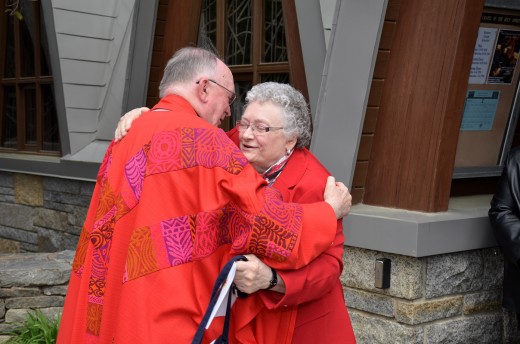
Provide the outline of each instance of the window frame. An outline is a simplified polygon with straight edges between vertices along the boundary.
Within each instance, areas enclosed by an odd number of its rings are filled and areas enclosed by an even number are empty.
[[[154,51],[163,56],[159,59],[163,62],[152,67],[150,85],[147,100],[147,106],[153,106],[158,97],[158,93],[154,86],[160,80],[158,76],[174,52],[185,46],[196,46],[198,40],[200,17],[202,6],[202,0],[195,0],[188,2],[181,0],[171,0],[163,6],[166,7],[164,12],[159,11],[157,22],[162,24],[155,29],[160,31],[160,40],[154,41]],[[294,0],[282,0],[286,37],[286,44],[288,51],[289,83],[301,92],[307,100],[309,99],[307,86],[307,82],[301,45],[296,8]],[[236,67],[230,66],[236,80],[243,80],[242,74],[250,72],[249,67]],[[264,73],[274,71],[278,71],[280,66],[275,64],[266,64],[260,71]],[[221,17],[225,14],[224,0],[217,0],[217,8],[222,12]],[[224,43],[217,42],[217,49],[220,54],[224,51]],[[263,0],[252,0],[255,6],[262,8]],[[222,26],[216,29],[224,32],[225,22],[221,21],[217,24]],[[179,17],[179,13],[184,14]]]
[[[35,33],[32,47],[34,70],[34,76],[23,76],[21,68],[22,61],[21,30],[21,20],[13,16],[14,26],[14,44],[15,76],[11,78],[4,77],[6,60],[6,53],[0,54],[0,109],[4,107],[4,87],[14,87],[16,96],[16,148],[12,148],[0,146],[0,153],[11,153],[32,154],[52,156],[61,156],[61,144],[55,100],[53,98],[55,122],[58,127],[57,143],[60,149],[54,151],[44,149],[44,106],[43,87],[49,86],[54,88],[54,79],[49,69],[49,75],[42,75],[42,35],[46,34],[41,24],[43,14],[41,1],[30,1],[33,16],[32,29]],[[27,142],[27,119],[26,104],[28,99],[24,91],[31,88],[35,91],[35,142]],[[4,35],[0,38],[0,51],[6,52],[8,20],[3,20],[0,30]],[[3,110],[0,114],[0,142],[4,141],[4,115]],[[5,2],[0,2],[0,12],[7,17]]]

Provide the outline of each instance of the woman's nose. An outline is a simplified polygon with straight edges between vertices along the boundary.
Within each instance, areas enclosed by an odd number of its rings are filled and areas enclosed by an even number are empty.
[[[249,138],[255,137],[254,136],[253,128],[250,124],[243,132],[243,136],[245,136]]]

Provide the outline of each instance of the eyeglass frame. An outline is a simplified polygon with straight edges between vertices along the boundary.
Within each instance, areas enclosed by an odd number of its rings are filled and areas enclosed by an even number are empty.
[[[228,100],[229,105],[231,105],[235,102],[237,98],[237,94],[234,92],[230,90],[214,80],[208,78],[207,80],[211,82],[224,89],[231,94],[231,96]],[[199,84],[201,80],[200,80],[195,83],[198,84]]]
[[[251,128],[253,134],[256,135],[261,135],[277,130],[285,129],[285,127],[264,126],[261,126],[262,130],[258,130],[259,128],[257,124],[252,123],[246,124],[248,125],[243,124],[241,120],[237,120],[236,123],[237,130],[243,132],[247,131],[247,129]],[[264,130],[266,131],[261,131]]]

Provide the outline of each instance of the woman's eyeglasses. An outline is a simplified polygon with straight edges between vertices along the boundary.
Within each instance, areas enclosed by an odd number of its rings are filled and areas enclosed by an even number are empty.
[[[236,124],[236,128],[237,126],[239,132],[243,132],[247,131],[248,128],[251,128],[253,134],[258,135],[264,134],[268,132],[277,130],[284,129],[284,127],[277,127],[267,126],[260,124],[256,124],[248,123],[241,121],[237,121]]]

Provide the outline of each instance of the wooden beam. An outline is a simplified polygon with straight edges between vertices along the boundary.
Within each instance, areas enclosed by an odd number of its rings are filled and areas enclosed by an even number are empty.
[[[369,166],[364,203],[374,205],[430,212],[447,211],[460,125],[473,52],[483,8],[483,0],[402,0],[399,17],[388,63],[388,73],[384,86]]]
[[[174,53],[179,49],[186,46],[196,46],[197,42],[201,8],[202,4],[202,0],[193,0],[189,1],[181,0],[171,0],[168,4],[168,10],[164,36],[163,49],[163,68]]]

